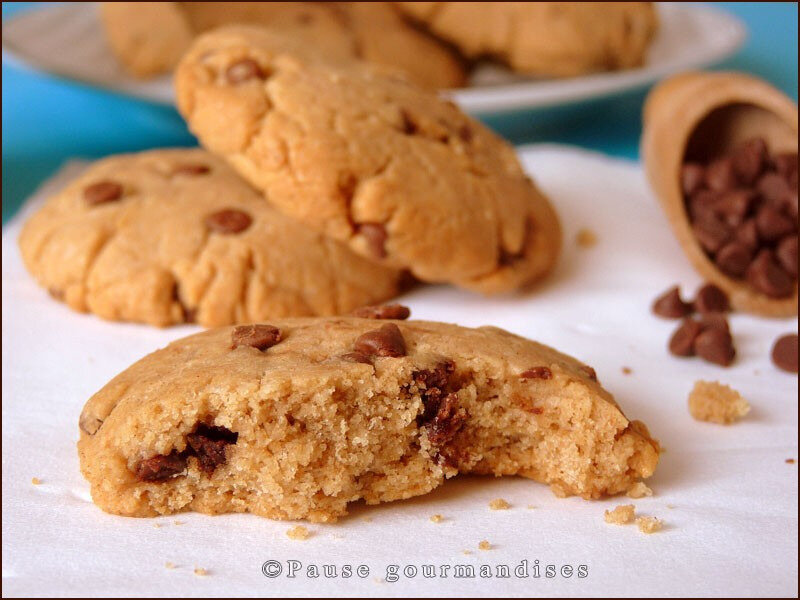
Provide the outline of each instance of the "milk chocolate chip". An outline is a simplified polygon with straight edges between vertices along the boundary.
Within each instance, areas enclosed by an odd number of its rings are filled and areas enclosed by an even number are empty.
[[[770,297],[777,298],[789,297],[794,289],[794,279],[778,265],[772,252],[768,249],[762,249],[749,267],[746,274],[748,282],[758,291]]]
[[[364,237],[372,254],[377,258],[386,258],[385,244],[387,237],[387,233],[383,225],[378,223],[363,223],[358,226],[358,233]]]
[[[519,376],[523,379],[539,379],[548,380],[552,378],[552,371],[547,367],[541,366],[533,367],[522,372]]]
[[[240,210],[234,209],[223,209],[207,216],[205,220],[206,226],[213,231],[222,234],[237,234],[248,229],[252,222],[252,218],[246,213]]]
[[[176,166],[172,172],[173,175],[179,175],[196,176],[206,174],[210,172],[210,167],[204,164],[198,163],[189,163]]]
[[[357,338],[354,344],[354,350],[368,356],[395,357],[401,357],[406,355],[406,348],[403,336],[398,326],[393,323],[387,323],[380,328],[363,334]]]
[[[232,331],[232,341],[231,350],[241,346],[247,346],[255,348],[262,351],[279,343],[282,339],[282,333],[280,329],[271,325],[258,324],[238,326]]]
[[[193,433],[189,434],[186,439],[188,446],[191,450],[191,454],[197,457],[199,469],[209,476],[218,467],[227,462],[226,451],[227,446],[234,444],[238,441],[238,434],[224,427],[199,424]]]
[[[123,197],[123,188],[121,184],[109,180],[105,180],[93,184],[86,187],[83,192],[83,196],[85,201],[89,206],[93,206],[115,201]]]
[[[694,352],[699,356],[709,362],[723,366],[728,366],[732,363],[735,356],[735,352],[731,335],[726,331],[718,327],[709,327],[704,329],[699,333],[694,341]]]
[[[254,79],[264,79],[265,75],[261,67],[254,59],[248,58],[244,58],[230,65],[227,69],[225,75],[229,83],[236,85]]]
[[[174,450],[168,455],[157,455],[139,462],[134,469],[134,474],[140,481],[147,482],[162,482],[180,474],[186,469],[187,463],[186,457]]]
[[[693,319],[689,318],[684,321],[673,334],[669,341],[668,346],[669,352],[676,356],[686,357],[694,355],[694,344],[695,340],[702,330],[701,324]]]
[[[730,309],[729,301],[725,292],[717,286],[713,284],[704,284],[697,292],[693,305],[696,311],[702,313],[715,312],[719,313],[726,312]]]
[[[785,371],[793,373],[798,373],[798,334],[787,334],[777,339],[772,349],[771,357],[774,364],[779,368]]]
[[[410,315],[410,308],[399,304],[392,304],[390,305],[366,306],[355,309],[351,314],[355,317],[373,319],[383,319],[406,320]]]
[[[658,316],[669,319],[675,319],[684,317],[691,312],[691,305],[683,301],[680,295],[680,291],[678,286],[673,286],[655,300],[652,307],[653,312]]]

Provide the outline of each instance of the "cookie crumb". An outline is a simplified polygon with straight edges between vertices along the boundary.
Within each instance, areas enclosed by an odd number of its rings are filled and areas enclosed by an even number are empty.
[[[528,504],[530,505],[527,505],[527,509],[532,510],[537,508],[537,506],[532,504]]]
[[[437,523],[441,522],[443,520],[443,516],[440,514],[435,514],[430,517],[430,521]]]
[[[598,240],[597,236],[592,230],[585,228],[581,228],[577,233],[575,239],[578,246],[582,248],[588,248],[592,247],[596,245]]]
[[[37,477],[33,477],[31,481],[32,484],[37,486],[41,484],[43,482]]]
[[[630,523],[634,520],[635,512],[635,505],[630,504],[628,505],[619,505],[610,511],[606,510],[604,514],[604,521],[610,524],[625,525]]]
[[[557,483],[554,483],[550,485],[551,492],[557,497],[560,498],[565,498],[569,496],[569,494],[565,488],[561,484]]]
[[[162,524],[160,523],[154,523],[153,526],[155,528],[161,528],[162,526]]]
[[[472,553],[472,551],[470,550],[463,550],[462,553],[464,555],[471,555]]]
[[[689,396],[688,403],[690,413],[695,420],[723,424],[731,424],[743,417],[750,411],[751,407],[738,392],[726,385],[716,382],[697,381]]]
[[[481,550],[490,550],[492,547],[489,541],[485,540],[483,540],[478,544],[478,548]]]
[[[506,510],[510,508],[509,504],[506,500],[501,498],[497,498],[489,502],[489,508],[492,510]]]
[[[368,523],[373,521],[373,518],[369,516],[365,517],[363,519],[364,522],[368,522]]]
[[[176,567],[177,566],[173,563],[169,561],[167,561],[166,563],[165,561],[164,567],[167,569],[175,569]]]
[[[656,532],[662,529],[662,521],[655,517],[640,517],[635,520],[639,530],[640,531],[647,534],[651,534]]]
[[[205,568],[197,567],[194,570],[194,574],[197,576],[203,577],[208,575],[208,571]]]
[[[629,375],[633,372],[631,368],[627,366],[623,366],[621,369],[622,373],[625,375]]]
[[[176,526],[184,525],[185,523],[185,522],[177,520],[176,520],[172,523]]]
[[[645,483],[640,481],[632,485],[628,490],[626,494],[627,497],[635,499],[652,496],[653,492]]]
[[[303,526],[299,525],[292,528],[287,531],[287,535],[290,539],[297,540],[306,540],[310,535],[308,530]]]
[[[788,464],[795,464],[795,459],[793,458],[787,458],[786,460],[785,458],[785,463]]]

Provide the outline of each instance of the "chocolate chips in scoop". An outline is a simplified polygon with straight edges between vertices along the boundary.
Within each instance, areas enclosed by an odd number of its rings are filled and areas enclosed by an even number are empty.
[[[787,298],[795,291],[797,280],[798,191],[797,182],[798,165],[796,152],[771,155],[763,138],[752,138],[725,155],[704,164],[695,160],[685,162],[679,177],[693,231],[699,244],[722,273],[733,279],[747,282],[754,290],[771,298]]]

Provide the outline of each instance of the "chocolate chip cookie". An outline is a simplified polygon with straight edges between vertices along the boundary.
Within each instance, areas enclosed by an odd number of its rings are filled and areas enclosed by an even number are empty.
[[[276,2],[101,2],[101,15],[109,43],[122,64],[135,76],[144,78],[171,71],[196,35],[223,25],[242,24],[271,28],[293,37],[301,44],[315,48],[329,59],[340,60],[359,59],[400,70],[416,83],[432,89],[458,87],[464,83],[465,70],[460,60],[449,47],[407,23],[389,2],[350,3]]]
[[[576,494],[588,499],[627,491],[636,480],[654,473],[660,448],[640,421],[629,421],[589,367],[550,348],[493,327],[473,329],[433,322],[332,317],[274,320],[261,324],[220,328],[181,339],[135,363],[88,400],[80,417],[80,468],[90,483],[93,501],[105,511],[128,516],[152,516],[190,510],[207,513],[250,512],[271,518],[334,521],[346,513],[348,503],[361,499],[372,505],[427,493],[458,473],[518,475],[549,484],[559,495]]]
[[[535,281],[551,270],[560,249],[561,233],[555,212],[521,167],[510,145],[448,102],[405,81],[365,64],[333,64],[282,36],[255,28],[227,27],[200,37],[175,71],[179,110],[206,148],[227,159],[237,171],[268,196],[276,207],[307,225],[347,244],[351,249],[383,265],[408,269],[421,280],[450,283],[488,293],[510,291]],[[238,75],[247,65],[247,78]]]
[[[25,266],[43,287],[77,311],[90,311],[106,319],[142,322],[159,326],[195,321],[208,327],[274,317],[336,314],[396,296],[405,277],[401,272],[380,266],[349,251],[344,245],[321,236],[270,207],[268,203],[221,160],[200,149],[175,149],[116,156],[101,160],[52,198],[24,225],[19,241]]]
[[[468,57],[478,59],[488,56],[499,59],[521,73],[544,76],[569,77],[592,72],[623,69],[640,66],[657,29],[657,15],[652,3],[648,2],[397,2],[400,9],[438,36],[452,43]]]

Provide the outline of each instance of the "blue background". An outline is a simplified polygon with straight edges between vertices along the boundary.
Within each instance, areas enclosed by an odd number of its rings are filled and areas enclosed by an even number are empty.
[[[135,100],[9,66],[4,61],[2,68],[2,215],[4,223],[32,191],[67,159],[75,157],[100,157],[108,154],[166,146],[188,146],[196,143],[174,109]],[[640,113],[645,91],[638,91],[608,99],[554,110],[516,113],[484,118],[488,124],[515,143],[548,141],[573,144],[623,157],[637,158],[640,129]],[[727,3],[718,3],[745,21],[749,30],[749,37],[743,49],[735,56],[716,68],[743,70],[760,75],[797,100],[798,74],[798,3]],[[36,2],[2,4],[3,19],[16,12],[36,7]]]

